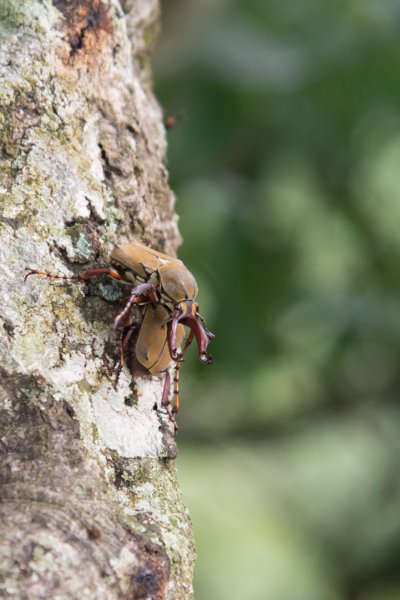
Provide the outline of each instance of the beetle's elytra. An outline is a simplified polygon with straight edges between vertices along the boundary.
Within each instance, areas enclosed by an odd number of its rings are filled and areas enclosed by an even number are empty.
[[[208,344],[215,336],[207,329],[203,320],[199,313],[199,306],[195,301],[198,289],[195,278],[179,259],[167,255],[138,243],[130,243],[116,246],[110,256],[111,267],[100,267],[72,276],[59,275],[46,272],[39,269],[29,269],[25,279],[34,274],[66,280],[86,280],[105,274],[130,287],[129,293],[123,301],[124,306],[114,320],[113,329],[120,334],[120,370],[124,361],[124,352],[138,324],[131,322],[131,310],[134,305],[139,305],[143,313],[135,346],[136,359],[153,375],[165,371],[165,383],[161,403],[165,408],[176,430],[177,426],[174,416],[179,408],[179,372],[184,354],[195,337],[200,359],[204,364],[211,364],[212,360],[206,353]],[[171,411],[169,398],[170,394],[170,380],[168,368],[172,360],[176,363],[174,381],[174,403]],[[185,341],[185,326],[190,329]]]

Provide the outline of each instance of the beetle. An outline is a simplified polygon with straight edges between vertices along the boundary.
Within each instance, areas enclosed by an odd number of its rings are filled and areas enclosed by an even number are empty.
[[[116,246],[112,251],[110,257],[110,266],[91,269],[82,273],[69,276],[51,273],[38,269],[28,269],[24,281],[33,274],[65,280],[86,280],[103,275],[107,275],[130,288],[129,294],[122,301],[124,306],[114,319],[112,329],[120,334],[120,356],[118,374],[124,363],[124,353],[133,334],[139,329],[136,341],[135,352],[138,362],[154,375],[165,371],[165,380],[161,403],[177,430],[175,415],[179,408],[179,373],[184,355],[192,341],[196,339],[200,361],[205,364],[212,364],[212,357],[207,355],[207,345],[215,337],[207,328],[204,320],[199,312],[199,305],[195,301],[198,291],[197,283],[193,275],[185,266],[182,261],[136,242]],[[170,378],[168,367],[172,361],[175,362],[174,389],[174,405],[170,410]],[[141,324],[131,323],[131,310],[135,304],[141,308],[142,316]],[[190,329],[185,341],[185,327]]]

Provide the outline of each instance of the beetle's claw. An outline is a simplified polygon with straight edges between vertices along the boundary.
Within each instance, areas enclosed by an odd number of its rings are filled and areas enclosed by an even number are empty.
[[[172,360],[174,360],[176,362],[180,360],[182,356],[181,354],[178,354],[176,350],[172,350],[170,353]]]
[[[213,363],[213,359],[212,356],[207,356],[205,353],[200,355],[200,359],[203,364],[205,364],[209,365]]]
[[[117,388],[121,371],[123,366],[119,365],[118,366],[115,373],[115,387]]]
[[[27,278],[31,275],[35,274],[37,272],[34,270],[26,267],[25,270],[26,271],[28,271],[24,278],[24,283],[26,282]]]
[[[116,363],[114,367],[115,375],[115,385],[117,388],[119,380],[124,364],[124,361],[120,359]]]
[[[174,432],[175,436],[177,432],[179,428],[179,427],[175,418],[177,411],[174,406],[171,410],[167,405],[161,406],[160,411],[161,412],[162,411],[168,418],[169,422],[171,422],[173,426],[174,430]],[[163,411],[161,410],[164,409]]]
[[[176,435],[178,431],[179,427],[175,418],[175,416],[177,412],[175,405],[172,409],[170,416],[170,421],[172,422],[174,430],[174,434]]]

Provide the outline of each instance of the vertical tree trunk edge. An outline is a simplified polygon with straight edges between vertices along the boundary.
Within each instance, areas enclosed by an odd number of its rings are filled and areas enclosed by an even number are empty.
[[[126,368],[116,386],[112,371],[117,353],[109,328],[116,311],[119,288],[105,279],[94,283],[68,284],[32,277],[23,285],[24,269],[31,266],[68,274],[106,263],[111,248],[117,243],[140,241],[173,255],[180,241],[165,162],[166,143],[161,111],[152,93],[148,46],[160,27],[158,0],[44,0],[0,0],[0,271],[0,449],[0,597],[22,599],[192,599],[192,579],[195,551],[190,518],[180,493],[175,471],[176,444],[168,419],[153,407],[161,398],[163,381],[140,372],[134,379]]]

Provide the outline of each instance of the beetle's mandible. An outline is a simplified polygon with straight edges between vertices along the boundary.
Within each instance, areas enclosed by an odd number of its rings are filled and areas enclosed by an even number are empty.
[[[174,416],[179,408],[179,372],[184,355],[192,340],[196,339],[200,360],[205,364],[211,364],[212,358],[207,355],[207,345],[215,337],[206,327],[205,323],[199,312],[199,306],[195,301],[198,290],[195,278],[180,260],[162,253],[138,243],[129,243],[116,246],[111,253],[110,260],[111,267],[101,267],[70,276],[54,274],[38,269],[29,269],[25,279],[34,274],[65,280],[87,280],[105,274],[129,287],[129,293],[123,300],[124,306],[114,320],[112,329],[120,333],[120,369],[124,362],[124,353],[135,330],[139,328],[135,346],[136,359],[153,375],[165,371],[165,383],[161,402],[177,430],[177,424]],[[171,411],[169,398],[170,394],[170,378],[168,368],[172,360],[175,362],[174,390],[174,403]],[[139,325],[131,322],[131,310],[134,305],[141,307],[142,319]],[[186,338],[184,326],[188,327],[189,332]]]

